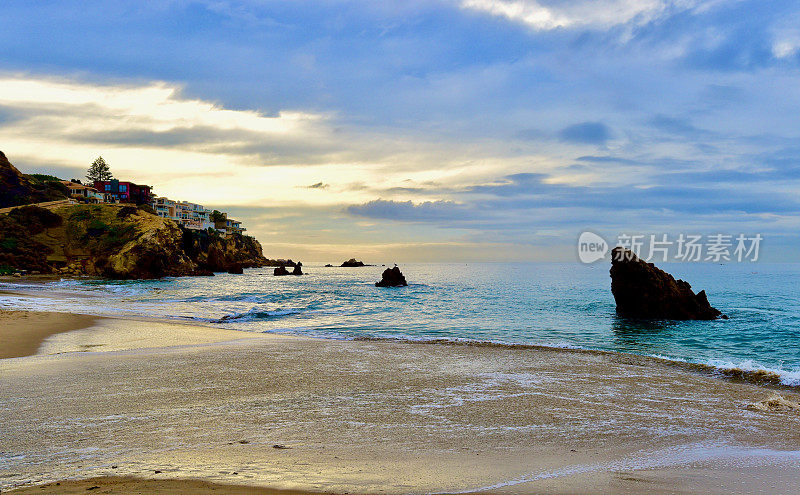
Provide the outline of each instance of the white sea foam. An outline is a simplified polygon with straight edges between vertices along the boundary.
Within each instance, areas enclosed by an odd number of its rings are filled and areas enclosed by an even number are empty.
[[[774,367],[764,366],[750,359],[736,362],[731,360],[717,359],[700,360],[692,361],[683,358],[666,356],[659,354],[650,354],[651,357],[667,361],[682,363],[690,363],[703,365],[723,371],[740,371],[750,373],[762,373],[774,375],[779,377],[781,384],[794,387],[800,386],[800,368],[795,368],[790,370]]]
[[[796,368],[790,370],[786,370],[778,368],[772,368],[761,365],[751,360],[745,360],[737,363],[732,361],[713,359],[703,363],[721,370],[728,371],[734,371],[739,370],[747,372],[760,372],[774,374],[780,377],[781,383],[788,386],[800,386],[800,369]]]

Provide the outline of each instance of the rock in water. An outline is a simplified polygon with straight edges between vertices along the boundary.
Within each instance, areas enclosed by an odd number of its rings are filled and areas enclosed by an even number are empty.
[[[362,267],[366,266],[362,261],[358,261],[354,258],[351,258],[341,264],[341,267]]]
[[[301,262],[297,262],[291,274],[296,276],[303,275],[302,270],[301,271],[302,264]]]
[[[290,273],[286,268],[285,266],[279,266],[274,269],[274,276],[281,276],[290,275]]]
[[[378,287],[395,287],[406,286],[408,285],[404,276],[399,269],[396,264],[394,267],[385,270],[382,275],[382,280],[374,284]]]
[[[617,246],[612,252],[612,266],[610,272],[612,280],[611,288],[617,305],[617,312],[620,316],[634,318],[686,320],[712,320],[718,317],[728,318],[709,304],[705,291],[695,294],[692,290],[690,284],[682,280],[675,280],[671,275],[640,259],[631,251]]]

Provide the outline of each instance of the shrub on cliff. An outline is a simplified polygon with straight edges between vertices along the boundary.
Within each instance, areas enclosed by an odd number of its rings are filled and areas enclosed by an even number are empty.
[[[35,206],[24,206],[13,210],[7,215],[12,218],[20,224],[27,227],[28,232],[32,235],[38,234],[48,228],[59,227],[62,223],[62,218],[58,215],[49,210]]]
[[[157,215],[156,211],[153,207],[148,204],[140,204],[142,205],[138,205],[138,209],[152,215]]]
[[[0,266],[11,267],[18,269],[46,272],[51,271],[47,259],[48,255],[52,253],[52,249],[34,239],[35,235],[41,233],[46,229],[61,225],[61,217],[45,209],[33,206],[28,206],[12,210],[8,215],[0,215]]]
[[[135,223],[127,220],[131,213],[122,214],[126,208],[131,208],[133,215],[138,211],[136,207],[125,207],[119,208],[95,205],[91,206],[73,206],[67,218],[66,228],[68,245],[77,246],[94,253],[107,253],[134,240],[137,234],[137,229]]]

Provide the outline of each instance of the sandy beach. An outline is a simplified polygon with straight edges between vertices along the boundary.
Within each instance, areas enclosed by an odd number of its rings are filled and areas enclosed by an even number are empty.
[[[296,490],[277,490],[272,488],[210,483],[205,481],[195,480],[165,480],[107,477],[84,480],[75,480],[58,482],[15,490],[11,493],[24,495],[30,493],[75,495],[97,490],[92,493],[110,493],[127,495],[140,494],[173,495],[193,494],[202,495],[223,493],[233,495],[301,495],[310,493]]]
[[[56,313],[21,311],[12,311],[0,310],[0,351],[0,359],[28,356],[34,354],[45,340],[55,334],[88,327],[92,325],[96,320],[94,316],[62,313]]]
[[[0,482],[4,491],[16,488],[21,493],[78,493],[96,486],[99,493],[203,493],[272,493],[268,489],[345,493],[455,493],[480,491],[496,493],[716,493],[746,492],[795,493],[800,490],[800,416],[797,411],[758,411],[747,407],[774,395],[774,390],[697,373],[630,355],[479,345],[451,345],[380,341],[337,341],[240,332],[162,322],[99,318],[91,327],[52,335],[33,356],[0,360]],[[800,402],[798,393],[780,390],[786,400]],[[236,491],[206,484],[241,485]]]

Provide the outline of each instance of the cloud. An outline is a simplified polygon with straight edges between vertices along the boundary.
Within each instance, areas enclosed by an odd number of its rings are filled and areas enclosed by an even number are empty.
[[[568,249],[580,228],[695,226],[714,229],[732,225],[781,226],[784,233],[798,231],[796,192],[799,182],[797,116],[800,112],[797,0],[756,1],[644,0],[444,0],[431,2],[200,0],[141,3],[107,0],[103,8],[78,11],[67,5],[5,0],[2,10],[10,21],[1,32],[0,145],[23,169],[76,177],[100,153],[109,161],[115,174],[155,185],[157,193],[241,212],[248,227],[277,256],[293,256],[292,249],[353,244],[378,251],[380,244],[405,245],[517,246],[523,258],[537,246],[562,239]],[[298,226],[289,236],[283,222]]]
[[[776,40],[772,47],[772,51],[775,57],[780,58],[788,58],[794,56],[800,49],[800,37],[794,38],[785,37],[785,38]]]
[[[35,133],[41,138],[64,140],[74,144],[109,145],[134,147],[169,148],[205,153],[220,151],[252,157],[263,155],[296,155],[297,149],[331,151],[325,144],[332,132],[324,115],[293,111],[282,111],[269,116],[252,110],[230,110],[212,102],[183,96],[181,86],[158,82],[141,85],[121,85],[93,84],[71,80],[36,78],[17,76],[0,78],[0,84],[4,89],[0,97],[0,107],[4,114],[14,116],[0,123],[5,134]],[[309,141],[319,143],[315,146],[303,145]]]
[[[352,205],[347,208],[347,212],[354,215],[378,219],[406,221],[438,221],[464,218],[468,212],[455,202],[442,200],[425,202],[416,204],[410,201],[399,202],[395,201],[378,199],[359,205]]]
[[[577,28],[606,29],[614,26],[628,23],[643,24],[651,20],[660,14],[671,9],[689,9],[695,2],[685,1],[635,0],[552,1],[541,0],[462,0],[462,8],[482,12],[523,24],[535,30],[551,30],[561,28]]]
[[[322,182],[318,182],[313,184],[305,187],[308,189],[326,189],[330,187],[330,185]]]
[[[687,119],[676,118],[664,115],[657,115],[649,121],[652,126],[664,132],[681,136],[695,138],[712,136],[714,134],[707,130],[698,128]]]
[[[561,130],[558,134],[561,140],[572,143],[593,144],[603,144],[611,138],[611,130],[604,124],[600,122],[585,122],[577,124],[571,125]]]
[[[576,157],[576,161],[593,163],[604,164],[608,163],[612,164],[635,165],[639,165],[642,163],[635,160],[629,158],[610,156],[601,156],[585,155],[577,158]]]

